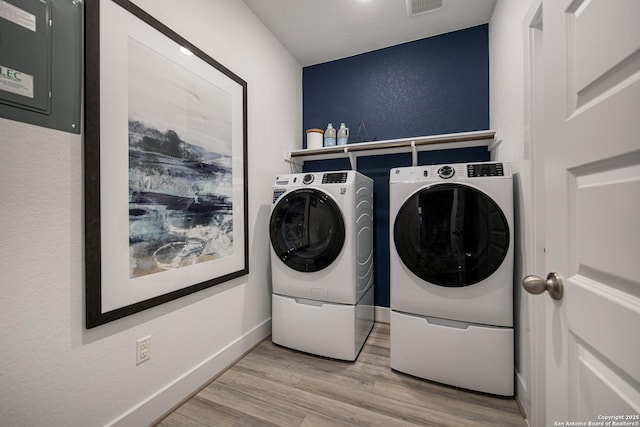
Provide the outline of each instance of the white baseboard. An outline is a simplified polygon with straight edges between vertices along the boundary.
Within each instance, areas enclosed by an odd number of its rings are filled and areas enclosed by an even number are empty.
[[[271,318],[263,322],[219,351],[172,382],[106,425],[108,426],[119,427],[138,427],[142,425],[149,425],[174,408],[177,403],[182,401],[232,364],[254,346],[271,334]],[[387,307],[375,306],[375,322],[390,323],[390,309]]]
[[[375,306],[375,321],[377,322],[386,323],[390,323],[390,307]]]
[[[271,319],[269,318],[213,355],[178,378],[111,422],[106,425],[117,427],[137,427],[145,425],[150,425],[172,409],[178,403],[182,401],[232,364],[240,357],[265,338],[271,334]]]

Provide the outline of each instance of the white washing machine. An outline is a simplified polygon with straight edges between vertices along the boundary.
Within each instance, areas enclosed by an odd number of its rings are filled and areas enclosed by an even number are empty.
[[[373,180],[355,171],[337,171],[279,175],[275,180],[269,229],[271,245],[272,297],[272,339],[275,343],[314,354],[346,360],[355,360],[373,325]]]
[[[510,163],[484,162],[473,163],[397,168],[390,171],[390,236],[391,368],[420,377],[469,389],[500,395],[513,395],[514,387],[513,288],[513,185]]]

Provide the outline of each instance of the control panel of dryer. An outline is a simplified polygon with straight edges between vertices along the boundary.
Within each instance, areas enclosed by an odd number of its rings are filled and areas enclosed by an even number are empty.
[[[477,163],[455,163],[439,165],[429,165],[409,167],[392,168],[390,174],[390,183],[411,181],[418,182],[457,181],[472,178],[506,178],[511,177],[510,163],[492,162],[479,162]]]
[[[467,176],[471,178],[476,177],[499,176],[504,176],[503,163],[483,163],[479,164],[467,164]]]

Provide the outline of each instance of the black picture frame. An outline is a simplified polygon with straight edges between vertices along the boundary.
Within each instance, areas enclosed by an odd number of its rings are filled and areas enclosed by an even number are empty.
[[[86,328],[90,329],[233,279],[248,274],[247,91],[247,82],[133,3],[125,0],[92,0],[85,3],[85,133],[84,138],[85,278]],[[101,84],[109,88],[109,93],[101,93]],[[171,73],[173,81],[162,80]],[[184,57],[174,52],[181,47]]]

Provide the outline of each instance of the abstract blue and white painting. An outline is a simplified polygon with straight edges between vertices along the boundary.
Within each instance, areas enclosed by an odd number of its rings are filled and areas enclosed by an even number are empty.
[[[128,38],[128,133],[129,173],[129,278],[144,276],[230,256],[233,252],[232,137],[232,98],[230,94],[134,39]]]

